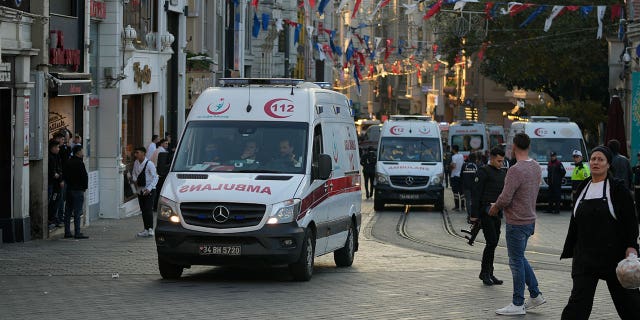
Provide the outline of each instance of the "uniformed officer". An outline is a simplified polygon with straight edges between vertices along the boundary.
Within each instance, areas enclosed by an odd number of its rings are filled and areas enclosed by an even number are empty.
[[[572,188],[572,199],[575,203],[576,197],[576,191],[581,182],[586,179],[590,176],[590,172],[589,167],[584,165],[583,161],[583,157],[581,151],[577,150],[573,150],[572,154],[574,162],[574,169],[571,176]]]

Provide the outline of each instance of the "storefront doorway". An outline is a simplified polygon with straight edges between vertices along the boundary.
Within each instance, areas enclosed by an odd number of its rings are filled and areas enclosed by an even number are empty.
[[[122,152],[123,162],[127,167],[127,172],[130,172],[133,166],[134,159],[133,154],[134,149],[139,146],[144,146],[143,135],[143,104],[142,95],[132,95],[123,97],[122,140]],[[129,183],[128,179],[124,179],[124,198],[125,202],[135,198],[133,189]]]

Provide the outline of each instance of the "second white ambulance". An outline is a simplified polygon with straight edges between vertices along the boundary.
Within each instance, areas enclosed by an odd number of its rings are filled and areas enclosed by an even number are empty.
[[[378,211],[384,209],[385,204],[433,204],[437,210],[442,210],[444,203],[442,145],[438,123],[425,116],[392,116],[383,125],[378,150],[378,160],[376,168],[374,203],[374,210]]]
[[[571,201],[571,175],[575,166],[573,161],[572,154],[573,150],[579,150],[584,155],[584,159],[589,159],[582,133],[578,125],[565,117],[547,116],[531,116],[528,121],[517,121],[512,123],[507,140],[506,157],[511,158],[512,143],[514,135],[521,132],[527,133],[531,140],[529,156],[538,162],[542,170],[542,180],[538,197],[538,202],[547,202],[548,193],[547,168],[550,157],[552,151],[557,154],[557,159],[561,161],[566,171],[565,177],[562,181],[562,201],[568,205]],[[584,165],[588,166],[588,161],[584,161]]]

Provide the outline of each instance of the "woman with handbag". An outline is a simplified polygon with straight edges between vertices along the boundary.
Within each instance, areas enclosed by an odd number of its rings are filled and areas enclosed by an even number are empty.
[[[622,287],[616,276],[617,263],[632,254],[638,255],[638,226],[632,195],[622,182],[613,178],[609,172],[612,156],[611,150],[604,146],[598,146],[592,150],[590,160],[591,177],[584,180],[577,189],[577,196],[571,217],[569,228],[561,258],[572,258],[572,272],[573,286],[569,300],[562,314],[562,319],[588,319],[592,309],[595,291],[599,280],[605,280],[616,309],[621,319],[640,319],[640,291],[636,289],[626,289]]]
[[[153,223],[153,209],[154,195],[158,179],[158,175],[154,163],[146,158],[146,149],[143,147],[139,147],[134,150],[134,155],[135,159],[131,176],[136,188],[136,192],[138,196],[138,200],[142,215],[144,227],[143,231],[136,234],[140,237],[147,237],[154,236]]]

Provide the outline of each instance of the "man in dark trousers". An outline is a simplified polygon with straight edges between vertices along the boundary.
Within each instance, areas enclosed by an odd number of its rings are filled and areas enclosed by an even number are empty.
[[[374,191],[374,182],[377,157],[373,147],[369,146],[366,151],[361,158],[360,162],[363,167],[363,172],[365,189],[366,193],[366,199],[372,198]]]
[[[485,285],[500,285],[504,282],[495,277],[493,267],[495,252],[500,236],[502,212],[495,216],[490,216],[488,213],[489,209],[499,196],[503,190],[506,171],[503,165],[505,153],[503,149],[499,147],[493,147],[490,152],[490,160],[489,164],[478,169],[476,181],[474,185],[474,203],[471,220],[475,220],[480,219],[482,228],[486,243],[483,253],[481,265],[481,269],[479,277]]]
[[[623,181],[624,185],[627,189],[632,190],[632,172],[630,163],[629,159],[624,156],[620,154],[621,146],[620,142],[616,139],[612,139],[607,143],[607,147],[611,150],[612,154],[612,159],[610,167],[611,172],[613,173],[613,177]]]
[[[544,213],[554,213],[558,214],[560,209],[561,201],[562,189],[561,191],[562,183],[562,179],[565,177],[566,171],[563,165],[557,158],[557,153],[551,150],[547,170],[548,174],[548,178],[547,182],[549,187],[548,190],[548,208]]]
[[[467,212],[467,219],[469,223],[471,215],[473,208],[474,203],[473,200],[474,186],[477,172],[479,167],[477,159],[477,155],[475,152],[471,152],[469,155],[462,168],[461,176],[462,186],[462,190],[464,195],[465,205]]]
[[[155,235],[153,228],[153,204],[154,194],[156,191],[156,185],[158,181],[158,176],[154,163],[146,158],[146,148],[142,147],[137,147],[134,151],[134,155],[135,159],[131,176],[132,180],[135,184],[138,196],[138,200],[143,220],[144,230],[136,234],[140,237],[151,237]]]
[[[75,145],[72,149],[73,156],[66,162],[65,172],[67,172],[66,179],[67,187],[66,206],[64,222],[65,232],[64,238],[86,239],[89,237],[84,235],[80,232],[81,218],[83,212],[84,198],[84,194],[88,186],[88,175],[83,160],[84,153],[82,145]],[[74,235],[71,234],[70,223],[72,214],[74,221]]]
[[[59,154],[59,140],[53,139],[49,143],[48,166],[48,224],[49,228],[53,228],[62,224],[62,219],[59,219],[58,210],[60,210],[60,203],[62,200],[62,192],[64,185],[63,169],[61,160]]]

